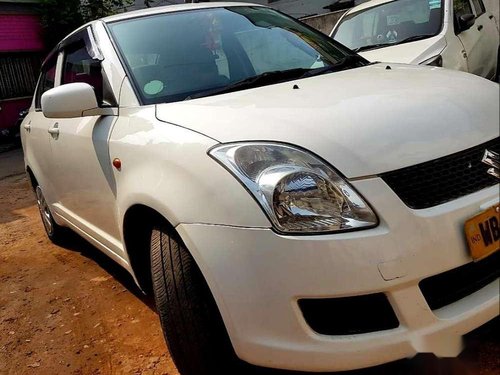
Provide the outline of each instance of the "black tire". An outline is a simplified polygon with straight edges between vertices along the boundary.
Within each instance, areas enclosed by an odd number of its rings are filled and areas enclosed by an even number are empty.
[[[244,373],[244,364],[236,357],[222,319],[214,299],[202,274],[191,255],[173,229],[164,225],[153,228],[151,238],[151,263],[153,288],[156,304],[164,334],[171,355],[181,375],[208,375],[231,374],[238,375]]]
[[[35,188],[35,192],[37,203],[39,210],[43,226],[47,235],[52,242],[58,245],[63,243],[67,236],[67,232],[66,228],[59,226],[54,220],[44,196],[41,188],[38,184]]]

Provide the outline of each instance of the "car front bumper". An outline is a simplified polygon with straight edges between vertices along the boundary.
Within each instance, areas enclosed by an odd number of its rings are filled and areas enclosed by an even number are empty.
[[[202,224],[180,224],[177,229],[205,276],[219,307],[235,350],[240,358],[250,363],[266,367],[307,371],[335,371],[367,367],[415,355],[419,352],[430,352],[440,356],[457,356],[461,349],[461,336],[499,315],[499,291],[498,278],[468,296],[436,310],[431,310],[419,286],[421,280],[456,268],[471,262],[463,232],[464,221],[498,202],[498,185],[433,208],[415,211],[407,208],[380,178],[373,178],[353,182],[354,187],[375,207],[381,224],[373,229],[347,233],[313,236],[282,236],[266,228],[247,228]],[[298,304],[299,299],[319,299],[366,295],[385,293],[400,323],[397,328],[360,334],[328,335],[315,333],[307,323]]]

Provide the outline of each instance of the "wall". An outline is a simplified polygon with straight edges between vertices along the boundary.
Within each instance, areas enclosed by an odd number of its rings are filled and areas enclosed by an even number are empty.
[[[346,11],[342,9],[342,11],[333,12],[322,15],[304,18],[301,21],[318,30],[322,32],[328,36],[337,22],[342,16]]]

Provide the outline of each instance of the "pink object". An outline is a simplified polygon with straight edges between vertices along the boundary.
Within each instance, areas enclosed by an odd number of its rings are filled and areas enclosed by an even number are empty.
[[[9,128],[15,125],[19,117],[19,112],[29,108],[31,104],[32,98],[19,98],[21,99],[4,100],[0,100],[0,130]]]
[[[42,31],[38,16],[25,14],[0,14],[0,52],[40,51],[44,48],[42,36]]]

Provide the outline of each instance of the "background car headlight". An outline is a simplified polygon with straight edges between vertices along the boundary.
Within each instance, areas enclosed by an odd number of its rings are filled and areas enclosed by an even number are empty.
[[[237,143],[217,146],[210,150],[209,154],[237,177],[261,205],[277,231],[289,234],[306,234],[353,230],[372,227],[378,225],[378,219],[367,203],[363,199],[334,169],[312,154],[292,146],[274,143]]]
[[[431,66],[442,67],[443,65],[443,59],[441,55],[437,55],[420,63],[420,65],[426,65]]]

